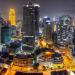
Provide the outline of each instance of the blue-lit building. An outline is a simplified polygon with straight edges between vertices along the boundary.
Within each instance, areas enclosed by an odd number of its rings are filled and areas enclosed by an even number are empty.
[[[43,34],[48,42],[49,41],[50,41],[52,36],[51,32],[52,34],[52,31],[51,20],[49,16],[44,16],[43,19],[43,25],[44,29],[43,30]]]
[[[1,43],[6,43],[10,42],[11,38],[11,28],[7,26],[5,26],[1,28]]]
[[[11,28],[9,23],[3,20],[5,19],[1,18],[0,19],[0,24],[1,28],[0,26],[1,30],[0,28],[1,32],[0,30],[1,36],[1,43],[4,44],[9,43],[11,40]]]

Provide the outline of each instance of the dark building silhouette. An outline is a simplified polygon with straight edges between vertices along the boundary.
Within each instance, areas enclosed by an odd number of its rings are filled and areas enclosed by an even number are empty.
[[[28,37],[24,37],[23,40],[24,44],[26,44],[30,46],[30,45],[33,46],[34,44],[35,38],[38,34],[39,30],[38,22],[39,24],[39,5],[37,4],[32,4],[31,0],[30,2],[29,0],[28,4],[23,7],[23,21],[22,32],[25,34],[23,35]],[[27,49],[27,48],[26,47],[26,49]]]
[[[22,31],[25,32],[25,35],[32,36],[35,34],[36,35],[38,33],[39,29],[38,25],[39,21],[38,23],[39,19],[39,5],[35,4],[32,4],[29,0],[28,4],[23,7],[23,24]]]
[[[28,73],[16,72],[16,74],[14,75],[43,75],[43,73]]]
[[[73,45],[75,45],[75,30],[74,28],[73,37]]]
[[[75,30],[74,28],[73,37],[72,42],[73,44],[72,55],[75,56]]]
[[[53,44],[57,44],[57,34],[58,33],[54,32],[52,34],[52,41],[55,43]]]

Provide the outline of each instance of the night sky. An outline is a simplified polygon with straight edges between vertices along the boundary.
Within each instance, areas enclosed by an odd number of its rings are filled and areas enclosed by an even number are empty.
[[[64,14],[67,14],[73,17],[75,17],[75,0],[32,0],[33,3],[39,3],[40,5],[40,15],[41,17],[46,16],[46,15],[51,17],[56,16],[60,16]],[[17,19],[22,19],[22,15],[23,17],[22,13],[23,9],[22,9],[24,4],[27,4],[28,0],[0,0],[0,15],[1,15],[5,18],[7,19],[8,18],[8,14],[9,8],[15,8],[17,17]]]

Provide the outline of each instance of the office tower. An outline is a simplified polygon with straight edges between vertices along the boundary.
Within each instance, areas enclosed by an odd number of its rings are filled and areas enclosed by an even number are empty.
[[[9,23],[3,20],[0,22],[2,23],[1,30],[1,43],[6,44],[10,42],[11,40],[11,27]]]
[[[11,8],[10,7],[9,14],[9,19],[10,23],[12,26],[16,26],[16,16],[15,9]]]
[[[17,37],[22,36],[21,33],[22,24],[22,20],[17,20],[16,32],[16,36],[19,36]]]
[[[43,18],[40,18],[39,21],[39,35],[43,35],[43,31],[44,27],[43,24]]]
[[[53,17],[52,24],[52,40],[54,44],[57,44],[57,28],[59,21],[60,20],[56,17]]]
[[[3,42],[3,44],[8,43],[11,39],[11,28],[8,22],[6,22],[1,16],[0,19],[0,41],[1,45]]]
[[[1,28],[3,23],[3,19],[0,15],[0,45],[1,43]]]
[[[32,4],[32,2],[30,1],[28,1],[28,4],[23,7],[23,22],[22,31],[24,35],[23,39],[23,43],[26,44],[28,45],[26,46],[33,47],[34,45],[34,44],[36,36],[38,36],[39,28],[39,23],[38,25],[39,21],[39,7],[41,7],[37,4]],[[27,49],[27,48],[26,47],[26,49]]]
[[[12,37],[16,36],[16,16],[15,9],[11,8],[10,7],[9,14],[9,20],[11,27],[12,33]]]
[[[24,33],[25,31],[25,35],[32,36],[35,34],[36,36],[39,30],[39,25],[38,27],[39,19],[39,5],[37,4],[32,4],[29,0],[28,4],[23,7],[23,25],[22,29]]]
[[[56,32],[52,32],[52,40],[54,44],[57,44],[57,33]]]
[[[51,32],[52,34],[52,29],[50,17],[49,16],[45,16],[43,19],[43,27],[44,25],[43,33],[45,37],[48,42],[51,40],[52,36]]]
[[[70,16],[63,15],[65,16],[60,17],[59,20],[59,24],[57,30],[57,38],[58,44],[66,46],[65,45],[71,44],[72,40],[71,25],[72,19]]]

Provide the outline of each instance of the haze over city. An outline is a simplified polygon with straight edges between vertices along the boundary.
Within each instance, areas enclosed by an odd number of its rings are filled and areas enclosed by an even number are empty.
[[[67,14],[73,16],[71,17],[75,17],[75,7],[74,9],[75,5],[75,0],[30,0],[34,3],[36,3],[40,4],[40,16],[42,17],[47,15],[51,17],[56,16],[60,16],[64,14]],[[17,17],[19,19],[20,18],[21,20],[23,15],[22,14],[23,8],[22,10],[23,5],[27,4],[28,0],[0,0],[0,5],[1,9],[0,7],[0,13],[3,17],[7,18],[8,16],[8,12],[10,7],[13,8],[15,8]]]

